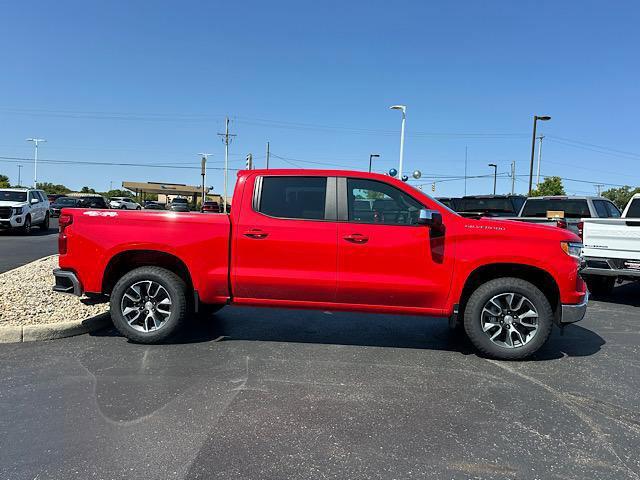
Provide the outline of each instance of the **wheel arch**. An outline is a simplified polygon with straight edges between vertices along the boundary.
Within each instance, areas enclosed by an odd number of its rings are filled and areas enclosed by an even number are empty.
[[[548,271],[538,267],[530,265],[513,263],[493,263],[484,265],[478,267],[469,274],[462,289],[459,299],[458,318],[463,318],[466,304],[470,296],[476,288],[488,281],[498,278],[510,277],[519,278],[533,284],[542,291],[549,302],[554,313],[555,320],[558,320],[561,311],[560,294],[560,290],[558,285],[553,276]]]
[[[194,290],[192,279],[189,270],[184,262],[178,257],[172,254],[158,250],[144,249],[139,250],[129,250],[121,252],[115,255],[110,259],[105,268],[102,281],[102,294],[110,294],[114,286],[121,277],[127,273],[137,268],[145,266],[152,266],[164,268],[178,275],[185,283],[190,291]]]

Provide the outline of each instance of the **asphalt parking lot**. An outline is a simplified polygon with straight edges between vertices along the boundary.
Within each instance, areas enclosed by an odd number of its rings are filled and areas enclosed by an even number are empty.
[[[33,228],[30,235],[22,235],[18,232],[14,230],[0,230],[0,273],[13,269],[25,264],[43,257],[57,253],[58,218],[51,219],[49,230],[45,232],[36,227]]]
[[[637,479],[640,471],[640,413],[639,285],[623,285],[607,300],[593,301],[584,322],[568,327],[562,337],[556,328],[548,344],[529,362],[498,362],[479,357],[465,340],[449,332],[445,321],[410,317],[226,307],[209,322],[193,326],[173,344],[148,346],[132,344],[112,330],[49,342],[0,345],[0,479],[115,478],[238,478],[242,479],[339,478],[442,478]]]

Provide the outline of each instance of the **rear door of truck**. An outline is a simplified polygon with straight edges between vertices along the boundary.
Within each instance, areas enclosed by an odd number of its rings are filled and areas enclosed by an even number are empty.
[[[241,303],[253,300],[283,302],[335,302],[337,277],[336,266],[337,248],[336,197],[335,177],[317,175],[261,175],[248,177],[234,229],[234,238],[232,250],[232,289],[236,302]]]

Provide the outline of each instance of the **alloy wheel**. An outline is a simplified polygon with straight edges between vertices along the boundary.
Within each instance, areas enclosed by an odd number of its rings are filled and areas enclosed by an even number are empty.
[[[149,280],[144,280],[135,283],[128,287],[123,296],[121,303],[121,311],[122,315],[132,329],[147,333],[158,330],[165,325],[172,311],[172,301],[168,292],[162,285],[157,282]]]
[[[538,331],[538,312],[531,300],[519,293],[509,292],[494,296],[486,302],[481,313],[481,326],[483,331],[495,345],[508,348],[516,348],[524,346],[532,340]]]

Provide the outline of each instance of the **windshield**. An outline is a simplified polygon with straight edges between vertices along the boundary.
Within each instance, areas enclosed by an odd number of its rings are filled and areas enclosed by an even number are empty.
[[[523,209],[521,217],[531,217],[548,218],[547,212],[554,211],[559,211],[564,212],[564,218],[587,218],[591,217],[588,205],[586,199],[544,199],[540,200],[528,200]]]
[[[54,205],[59,206],[67,206],[74,205],[77,201],[76,199],[66,197],[68,198],[58,198],[54,203]]]
[[[462,212],[487,212],[511,214],[516,214],[515,208],[510,200],[505,198],[462,198],[457,200],[457,211]]]
[[[21,202],[27,202],[27,192],[16,191],[6,190],[0,190],[0,201]]]

